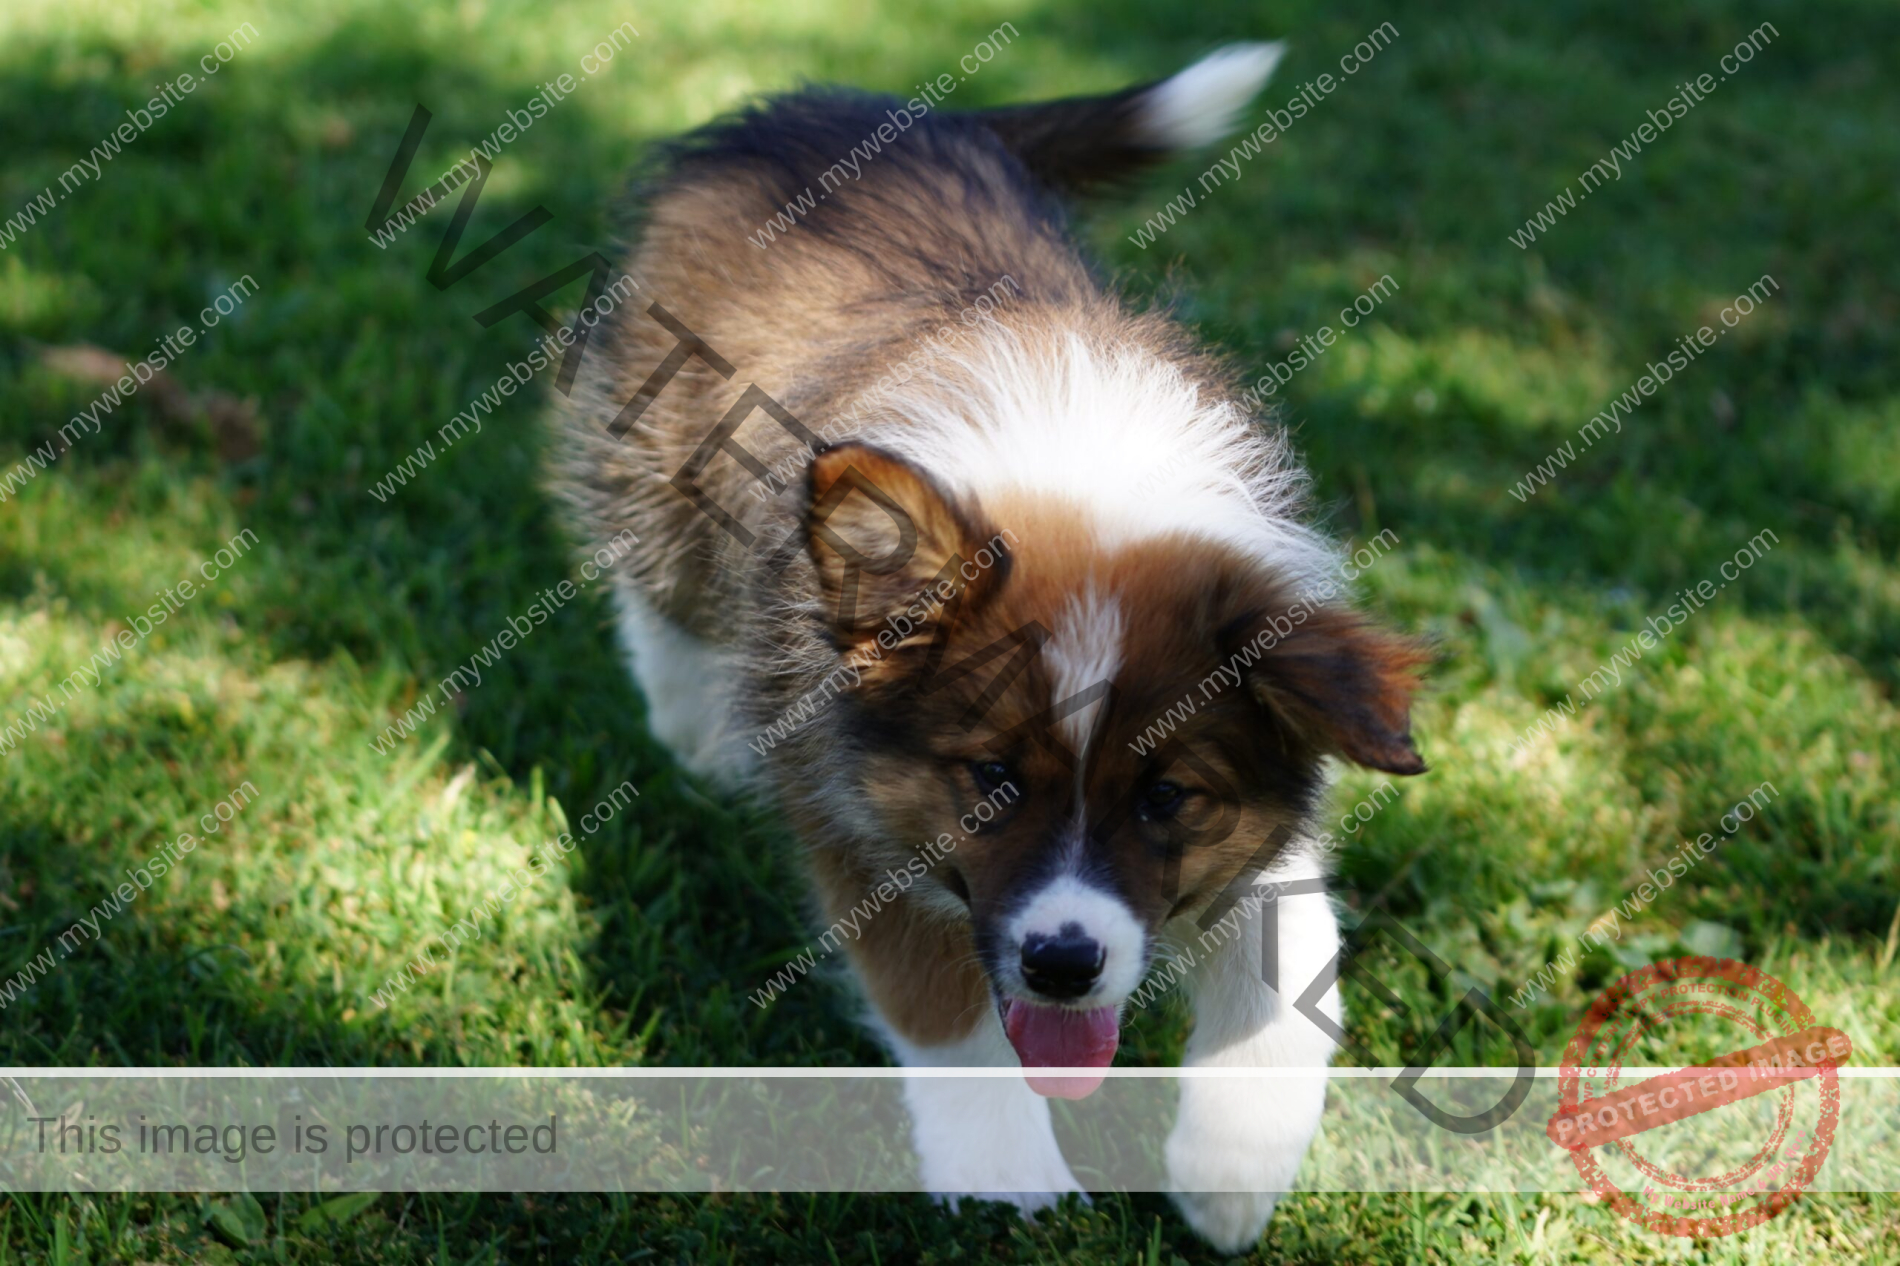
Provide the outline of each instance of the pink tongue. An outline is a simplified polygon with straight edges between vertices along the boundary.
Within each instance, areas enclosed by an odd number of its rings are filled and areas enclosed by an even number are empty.
[[[1118,1008],[1111,1006],[1085,1011],[1036,1005],[1012,999],[1007,1002],[1004,1015],[1006,1034],[1025,1068],[1105,1068],[1110,1065],[1120,1040]],[[1025,1078],[1031,1089],[1044,1096],[1077,1099],[1090,1095],[1105,1079],[1101,1076],[1061,1077],[1030,1077]]]

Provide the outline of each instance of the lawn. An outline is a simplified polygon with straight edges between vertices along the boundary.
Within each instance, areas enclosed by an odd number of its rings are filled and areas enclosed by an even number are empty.
[[[0,18],[0,726],[19,726],[0,761],[0,990],[136,866],[225,804],[234,810],[188,859],[0,1008],[0,1065],[843,1065],[882,1062],[835,978],[802,983],[762,1010],[748,997],[812,938],[783,826],[694,782],[651,742],[595,592],[571,601],[407,736],[387,729],[576,564],[536,483],[545,382],[504,399],[482,425],[384,497],[371,492],[539,337],[524,316],[484,327],[473,315],[615,239],[614,200],[648,144],[762,92],[817,78],[906,92],[1012,25],[952,105],[1101,90],[1170,71],[1226,38],[1287,37],[1293,46],[1264,102],[1281,104],[1387,21],[1398,36],[1223,183],[1198,179],[1224,145],[1089,211],[1078,232],[1135,300],[1165,302],[1260,375],[1378,286],[1375,308],[1272,393],[1340,537],[1397,541],[1360,580],[1366,606],[1432,639],[1438,658],[1414,727],[1434,772],[1399,784],[1349,777],[1340,802],[1379,805],[1337,853],[1343,903],[1389,911],[1455,969],[1441,981],[1381,940],[1366,959],[1414,1007],[1401,1016],[1349,985],[1352,1033],[1380,1064],[1402,1064],[1470,984],[1498,998],[1552,1065],[1595,991],[1634,965],[1688,951],[1730,952],[1783,978],[1871,1064],[1900,1064],[1900,333],[1900,11],[1872,0],[1786,5],[1553,3],[1196,5],[951,3],[603,4],[9,0]],[[388,1196],[333,1230],[299,1230],[309,1197],[265,1195],[255,1235],[206,1225],[225,1198],[0,1196],[0,1261],[1196,1262],[1214,1260],[1159,1196],[1105,1197],[1031,1221],[909,1197]],[[1251,1261],[1872,1262],[1900,1260],[1900,1206],[1890,1194],[1815,1196],[1745,1236],[1693,1243],[1646,1234],[1580,1196],[1302,1194],[1287,1200]],[[639,33],[500,152],[462,251],[540,206],[545,225],[445,290],[426,279],[449,214],[439,211],[380,248],[363,225],[417,103],[432,111],[405,200],[630,19]],[[380,1005],[386,980],[545,840],[629,780],[640,794],[453,962]],[[1766,782],[1775,795],[1609,943],[1520,992],[1666,858]],[[1777,35],[1522,248],[1510,236],[1767,19]],[[171,363],[64,452],[56,436],[105,389],[81,344]],[[1589,444],[1577,432],[1703,325],[1722,334]],[[205,55],[216,68],[80,180],[60,177]],[[1583,683],[1704,579],[1716,595],[1586,692]],[[1177,1055],[1184,1017],[1163,1008],[1129,1037],[1127,1059]],[[1481,1025],[1443,1062],[1506,1063],[1504,1035]],[[1764,277],[1775,282],[1731,328],[1720,317]],[[1153,218],[1188,189],[1196,203],[1157,235]]]

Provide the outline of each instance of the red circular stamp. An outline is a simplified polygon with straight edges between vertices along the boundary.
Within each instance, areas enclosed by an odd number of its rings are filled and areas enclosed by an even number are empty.
[[[1559,1108],[1546,1129],[1551,1140],[1569,1151],[1586,1183],[1625,1217],[1658,1233],[1701,1238],[1730,1235],[1776,1216],[1812,1183],[1834,1138],[1839,1112],[1838,1068],[1852,1053],[1847,1036],[1817,1023],[1809,1008],[1780,981],[1734,959],[1691,957],[1651,964],[1624,977],[1600,995],[1581,1023],[1561,1060]],[[1675,1068],[1653,1076],[1634,1069],[1657,1064]]]

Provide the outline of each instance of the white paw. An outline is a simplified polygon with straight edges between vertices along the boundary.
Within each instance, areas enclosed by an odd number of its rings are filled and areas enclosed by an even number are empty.
[[[1245,1252],[1257,1244],[1269,1221],[1281,1193],[1222,1192],[1177,1192],[1170,1196],[1184,1220],[1204,1240],[1221,1252],[1235,1254]]]
[[[1055,1205],[1063,1194],[1083,1192],[1062,1154],[1054,1133],[1048,1101],[1031,1090],[1021,1077],[917,1077],[905,1079],[905,1096],[912,1120],[921,1187],[940,1201],[958,1206],[965,1199],[994,1200],[1014,1206],[1027,1214]],[[1009,1067],[1016,1059],[992,1010],[968,1039],[940,1047],[920,1049],[893,1037],[892,1044],[904,1063],[912,1067]]]
[[[1260,1164],[1260,1152],[1266,1140],[1254,1140],[1251,1149],[1243,1137],[1222,1137],[1225,1131],[1185,1130],[1178,1126],[1167,1142],[1165,1153],[1173,1201],[1190,1228],[1222,1252],[1237,1253],[1252,1247],[1261,1237],[1282,1191],[1262,1189],[1273,1171],[1284,1167]]]
[[[1044,1139],[1027,1129],[1007,1146],[994,1139],[972,1147],[940,1134],[920,1149],[922,1185],[939,1201],[958,1208],[963,1200],[988,1200],[1013,1205],[1026,1215],[1055,1206],[1066,1193],[1084,1193],[1057,1148],[1052,1135]]]
[[[1324,1094],[1324,1078],[1266,1083],[1187,1081],[1183,1086],[1180,1115],[1164,1149],[1174,1202],[1187,1223],[1213,1246],[1226,1252],[1239,1252],[1256,1244],[1282,1195],[1291,1188],[1317,1125]]]

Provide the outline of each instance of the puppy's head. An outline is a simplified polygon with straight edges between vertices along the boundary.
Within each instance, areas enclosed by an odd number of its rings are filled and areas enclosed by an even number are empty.
[[[1119,1006],[1145,974],[1159,929],[1171,917],[1205,908],[1242,874],[1271,864],[1274,849],[1318,807],[1326,755],[1402,775],[1424,771],[1409,734],[1409,706],[1423,652],[1339,606],[1318,605],[1273,569],[1229,546],[1175,533],[1102,549],[1079,508],[1048,498],[998,498],[982,509],[949,496],[922,471],[889,454],[857,443],[825,450],[814,461],[806,541],[817,570],[830,638],[858,680],[836,724],[851,728],[849,783],[887,840],[949,840],[919,888],[924,899],[969,920],[1010,1039],[1026,1066],[1104,1067],[1115,1051]],[[1098,1079],[1039,1084],[1046,1093],[1087,1093]]]

